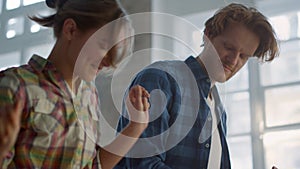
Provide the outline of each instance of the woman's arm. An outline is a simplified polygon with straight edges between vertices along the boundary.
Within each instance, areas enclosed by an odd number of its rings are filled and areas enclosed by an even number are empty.
[[[4,159],[7,155],[14,145],[16,141],[20,129],[21,121],[21,116],[24,105],[24,99],[20,98],[16,103],[4,105],[0,106],[0,157],[0,169],[1,167]]]
[[[100,149],[100,159],[101,165],[103,169],[110,169],[114,167],[132,147],[136,142],[141,134],[146,129],[148,125],[149,117],[148,111],[149,107],[148,99],[150,96],[148,92],[144,88],[140,86],[135,86],[130,89],[128,97],[126,103],[129,114],[130,121],[128,125],[122,131],[110,144]]]

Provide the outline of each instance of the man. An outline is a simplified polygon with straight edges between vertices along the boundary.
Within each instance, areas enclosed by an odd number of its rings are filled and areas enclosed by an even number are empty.
[[[253,8],[249,8],[240,4],[231,4],[219,10],[209,19],[205,23],[203,51],[195,58],[191,56],[183,62],[179,61],[164,61],[155,63],[147,67],[137,75],[130,86],[137,85],[143,86],[147,91],[151,93],[150,123],[135,146],[119,164],[116,168],[145,169],[151,168],[178,169],[197,169],[208,168],[215,169],[219,168],[226,169],[231,168],[229,154],[226,139],[226,114],[220,100],[215,83],[218,82],[222,83],[227,81],[241,69],[250,57],[256,57],[264,61],[272,61],[278,54],[278,45],[272,27],[265,16]],[[128,123],[126,109],[123,109],[123,115],[120,119],[118,126],[118,132]]]

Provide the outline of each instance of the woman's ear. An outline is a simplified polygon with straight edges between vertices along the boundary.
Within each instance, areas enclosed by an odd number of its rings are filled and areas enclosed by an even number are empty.
[[[72,40],[77,30],[77,25],[75,21],[73,19],[69,18],[65,20],[63,26],[62,30],[63,34],[66,38],[68,40]]]

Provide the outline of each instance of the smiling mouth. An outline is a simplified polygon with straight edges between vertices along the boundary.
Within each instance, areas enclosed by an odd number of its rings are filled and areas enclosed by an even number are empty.
[[[225,71],[232,72],[232,68],[229,68],[231,67],[225,64],[223,66]]]

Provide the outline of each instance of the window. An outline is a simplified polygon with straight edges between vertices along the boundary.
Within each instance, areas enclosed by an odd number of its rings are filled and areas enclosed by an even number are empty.
[[[52,11],[46,7],[43,0],[0,0],[0,14],[1,18],[0,25],[0,32],[4,32],[0,36],[0,42],[1,46],[0,51],[0,69],[2,70],[8,67],[15,66],[26,63],[33,54],[39,54],[44,57],[47,57],[49,54],[54,42],[53,37],[52,30],[50,29],[43,28],[33,22],[26,16],[32,14],[27,12],[33,11],[31,9],[36,9],[33,14],[39,14],[43,16],[50,14]]]
[[[6,9],[9,10],[15,9],[20,7],[21,4],[20,0],[6,0]]]
[[[12,53],[8,53],[0,55],[0,70],[3,70],[7,68],[12,67],[19,66],[20,60],[20,52],[10,52]]]
[[[0,15],[2,11],[3,0],[0,0]]]
[[[50,53],[53,46],[50,42],[49,44],[44,44],[40,45],[32,46],[26,48],[24,54],[24,63],[27,63],[33,54],[36,54],[44,58],[48,58],[47,57]]]
[[[228,119],[228,131],[231,135],[235,135],[248,133],[249,134],[251,130],[250,126],[250,113],[249,96],[249,92],[238,92],[234,93],[227,93],[223,99],[223,103],[227,109]],[[236,104],[231,104],[234,103]]]
[[[265,100],[266,124],[267,127],[278,126],[286,125],[290,124],[294,124],[300,123],[300,90],[300,85],[291,85],[293,86],[278,87],[265,90]]]
[[[251,137],[249,136],[240,136],[236,137],[231,137],[228,139],[229,145],[230,143],[229,150],[231,154],[231,168],[234,169],[251,169],[253,168],[252,161],[252,156]]]
[[[264,117],[263,121],[264,125],[262,142],[263,142],[264,151],[257,152],[263,154],[265,168],[271,168],[274,164],[279,168],[298,168],[300,167],[298,151],[300,144],[299,140],[300,136],[300,107],[299,103],[300,99],[300,59],[299,61],[300,53],[299,47],[300,43],[299,34],[300,34],[299,17],[300,8],[298,4],[294,7],[288,10],[270,14],[269,17],[281,42],[281,50],[280,57],[276,59],[273,63],[262,65],[259,70],[260,76],[260,85],[259,87],[262,92],[261,98],[263,98],[264,106],[262,110]],[[295,1],[294,3],[299,3]]]
[[[44,0],[23,0],[23,5],[25,6],[34,4],[39,2],[46,1]]]
[[[9,38],[14,38],[15,36],[22,35],[24,31],[24,18],[21,16],[17,16],[19,17],[11,18],[9,19],[7,23],[7,25],[6,38],[11,39]]]
[[[300,158],[298,154],[299,154],[300,144],[299,139],[300,141],[300,130],[292,130],[294,131],[289,131],[271,132],[264,135],[264,142],[266,161],[266,168],[270,168],[274,165],[278,167],[279,168],[288,168],[292,169],[295,168],[299,168],[300,164]]]

